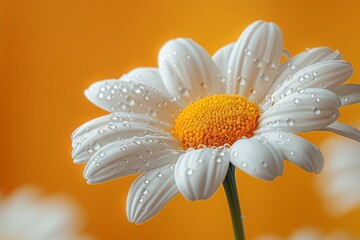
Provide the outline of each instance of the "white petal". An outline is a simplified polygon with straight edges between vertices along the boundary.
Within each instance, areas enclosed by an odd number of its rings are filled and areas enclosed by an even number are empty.
[[[339,115],[338,109],[340,106],[340,101],[338,96],[329,90],[317,88],[310,88],[297,92],[296,92],[287,96],[280,100],[263,113],[259,120],[259,127],[257,131],[258,133],[266,131],[275,131],[304,132],[316,130],[320,130],[335,121]]]
[[[181,154],[176,150],[180,147],[180,143],[175,139],[168,137],[163,137],[148,136],[144,137],[140,137],[116,142],[106,145],[98,150],[91,158],[84,169],[84,176],[88,181],[88,183],[98,183],[133,174],[153,169],[168,163],[176,161]]]
[[[226,176],[229,164],[229,150],[217,148],[217,149],[204,148],[204,149],[193,150],[182,155],[179,159],[175,167],[175,180],[179,190],[186,198],[192,201],[197,200],[204,200],[211,197],[222,183]]]
[[[323,128],[324,131],[330,131],[335,133],[349,138],[360,142],[360,132],[358,129],[354,128],[351,126],[344,123],[339,122],[335,122]]]
[[[75,163],[83,163],[87,161],[92,155],[102,147],[110,143],[116,142],[122,139],[127,139],[131,138],[135,136],[156,135],[161,136],[169,136],[169,133],[155,127],[149,125],[145,123],[137,122],[130,122],[124,121],[122,122],[112,122],[106,125],[101,126],[83,135],[76,140],[76,144],[72,152],[72,156]]]
[[[272,143],[274,147],[280,149],[284,158],[292,162],[303,169],[309,172],[313,172],[318,173],[322,170],[324,164],[323,157],[320,151],[316,146],[302,138],[294,134],[287,132],[274,131],[264,134]]]
[[[314,64],[304,68],[297,72],[279,87],[275,91],[272,95],[273,100],[276,102],[282,97],[293,93],[299,90],[309,88],[323,88],[331,90],[336,87],[340,85],[352,76],[353,70],[350,63],[345,61],[339,60],[333,60],[331,61],[327,61]]]
[[[137,83],[133,81],[126,76],[125,76],[118,80],[106,80],[97,82],[91,85],[85,92],[87,98],[96,105],[105,110],[111,112],[131,112],[145,114],[152,117],[156,117],[163,121],[164,121],[172,124],[180,110],[180,108],[177,102],[170,99],[167,93],[162,92],[162,91],[143,84]]]
[[[254,137],[247,139],[241,139],[234,143],[231,148],[231,154],[230,159],[231,163],[241,170],[250,175],[264,180],[272,180],[276,177],[281,175],[283,170],[283,162],[282,153],[279,148],[274,147],[266,138],[261,136],[259,137]]]
[[[342,56],[338,51],[333,51],[332,49],[325,47],[321,47],[317,48],[312,48],[305,51],[291,58],[282,64],[280,65],[276,79],[269,91],[271,93],[283,82],[291,75],[306,67],[316,63],[331,60],[341,60]]]
[[[178,39],[167,42],[160,51],[158,61],[160,73],[166,87],[171,95],[180,97],[180,101],[186,104],[197,99],[202,96],[212,95],[218,93],[221,89],[221,85],[219,77],[220,74],[215,64],[209,55],[200,45],[189,39]]]
[[[282,53],[283,43],[282,34],[280,30],[275,24],[262,21],[257,21],[247,27],[233,47],[226,71],[227,87],[227,93],[232,94],[239,94],[247,97],[253,101],[261,101],[267,93],[267,89],[270,87],[276,73]]]
[[[159,70],[156,68],[146,67],[148,68],[137,68],[131,71],[127,74],[126,73],[126,77],[130,78],[132,81],[137,83],[146,85],[159,90],[165,94],[167,93],[167,91],[165,87],[161,78]]]
[[[167,123],[161,121],[155,118],[150,117],[143,114],[117,112],[111,114],[100,117],[87,122],[76,129],[73,133],[71,137],[74,142],[76,142],[76,139],[89,132],[93,130],[102,126],[105,126],[111,123],[122,122],[126,121],[129,122],[144,123],[161,129],[165,131],[170,131],[171,125]]]
[[[342,106],[358,103],[360,102],[360,84],[346,84],[337,87],[331,90],[339,96],[342,104]]]
[[[140,224],[148,220],[157,214],[178,192],[175,182],[174,177],[174,168],[173,164],[169,164],[157,169],[155,169],[143,174],[137,178],[130,188],[127,199],[126,209],[128,218],[130,222],[135,222],[136,224]]]
[[[222,76],[221,77],[222,88],[224,93],[226,93],[226,82],[224,77],[225,77],[228,64],[231,53],[233,49],[234,43],[231,43],[221,48],[213,55],[213,59],[219,70]]]

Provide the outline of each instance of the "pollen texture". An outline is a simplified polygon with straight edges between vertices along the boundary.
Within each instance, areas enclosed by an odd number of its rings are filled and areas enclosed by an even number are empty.
[[[257,104],[250,101],[245,98],[238,95],[215,95],[203,98],[189,104],[186,108],[181,111],[176,120],[173,129],[173,135],[183,143],[185,148],[196,148],[218,146],[223,146],[226,144],[232,145],[237,139],[244,137],[249,137],[253,136],[258,124],[258,120],[261,112]]]

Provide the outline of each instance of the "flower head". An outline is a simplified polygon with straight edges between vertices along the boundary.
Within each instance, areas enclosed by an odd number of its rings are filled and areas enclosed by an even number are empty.
[[[135,173],[142,173],[132,185],[127,199],[127,214],[130,221],[141,223],[152,217],[179,191],[189,200],[207,199],[213,195],[225,178],[230,163],[248,174],[269,181],[282,174],[285,158],[307,171],[319,173],[323,166],[323,159],[319,148],[293,133],[319,130],[332,131],[360,141],[360,133],[344,123],[336,122],[340,107],[360,101],[359,85],[352,84],[342,85],[353,73],[350,63],[341,60],[341,54],[326,47],[309,49],[280,64],[283,48],[282,32],[275,24],[258,21],[247,27],[237,42],[229,44],[216,52],[212,58],[201,46],[189,39],[177,39],[167,42],[159,52],[159,68],[138,68],[118,79],[106,80],[94,83],[85,93],[88,99],[96,105],[112,113],[85,123],[73,133],[73,157],[75,163],[87,163],[84,175],[89,183],[99,183]]]

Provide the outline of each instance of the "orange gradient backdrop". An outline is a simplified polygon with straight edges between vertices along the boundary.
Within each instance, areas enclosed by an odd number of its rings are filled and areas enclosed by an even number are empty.
[[[100,185],[87,185],[82,176],[83,167],[72,164],[70,136],[73,130],[86,121],[105,113],[87,101],[82,91],[95,81],[119,76],[138,66],[157,66],[157,51],[167,40],[178,37],[191,37],[212,54],[220,47],[236,39],[243,29],[254,20],[261,19],[277,23],[283,31],[285,48],[295,55],[306,48],[325,45],[341,51],[346,59],[353,63],[355,73],[350,82],[359,82],[360,62],[360,1],[268,1],[262,0],[224,1],[182,1],[66,0],[59,1],[23,0],[7,0],[0,3],[1,91],[0,97],[1,111],[1,130],[0,189],[7,194],[22,185],[35,184],[45,189],[46,194],[64,192],[71,195],[85,210],[88,220],[86,231],[102,239],[232,239],[232,228],[224,192],[222,188],[208,201],[189,202],[179,195],[156,217],[142,226],[128,223],[125,212],[125,203],[128,189],[136,176],[128,177]],[[315,225],[326,231],[341,228],[359,236],[360,211],[356,211],[339,218],[330,218],[323,212],[322,200],[315,191],[313,181],[316,176],[290,164],[286,164],[283,176],[272,182],[266,182],[251,178],[238,170],[237,175],[238,188],[246,232],[249,239],[264,233],[273,233],[285,235],[304,225]],[[360,106],[350,106],[342,110],[342,120],[351,123],[354,117],[360,117]],[[332,135],[326,132],[302,135],[316,144]]]

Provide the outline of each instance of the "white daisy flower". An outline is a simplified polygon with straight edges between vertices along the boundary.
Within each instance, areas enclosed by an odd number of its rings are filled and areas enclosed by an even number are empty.
[[[89,236],[81,235],[80,230],[83,219],[80,217],[79,212],[75,204],[67,198],[60,196],[53,196],[46,198],[40,198],[39,190],[34,188],[27,187],[25,188],[21,188],[9,196],[4,196],[0,194],[0,239],[35,240],[81,240],[89,240],[94,238]]]
[[[97,106],[112,113],[85,123],[72,134],[74,163],[87,163],[84,174],[89,184],[98,183],[137,173],[142,173],[130,188],[127,201],[127,216],[131,222],[142,223],[155,215],[173,197],[179,192],[189,200],[209,199],[224,181],[228,171],[233,165],[248,174],[269,181],[282,174],[285,158],[307,171],[319,173],[323,166],[323,159],[319,148],[293,133],[319,130],[332,131],[360,141],[360,132],[343,123],[337,122],[340,107],[360,101],[360,85],[350,84],[342,85],[353,73],[350,63],[342,60],[338,52],[325,47],[309,49],[280,64],[283,48],[282,32],[275,24],[258,21],[247,27],[238,40],[222,48],[211,57],[201,46],[189,39],[177,39],[167,42],[161,49],[159,55],[159,68],[138,68],[119,78],[95,82],[85,93],[86,97]],[[234,185],[229,184],[228,189],[234,189]]]
[[[321,146],[321,148],[327,160],[323,173],[317,177],[316,181],[319,192],[323,194],[325,210],[330,214],[337,215],[342,215],[360,207],[360,163],[359,159],[360,151],[360,143],[339,137],[334,137],[324,142]],[[360,122],[354,125],[360,126]]]
[[[349,233],[345,231],[340,230],[334,231],[328,234],[323,233],[323,232],[316,228],[312,227],[305,227],[307,228],[302,228],[296,231],[289,236],[287,237],[279,237],[281,236],[271,234],[265,235],[260,236],[255,238],[255,240],[359,240],[359,238],[353,236]]]

